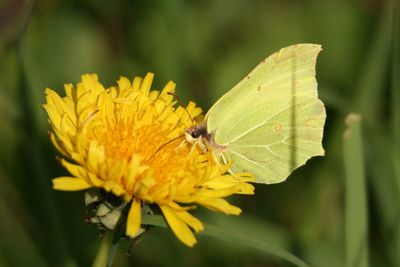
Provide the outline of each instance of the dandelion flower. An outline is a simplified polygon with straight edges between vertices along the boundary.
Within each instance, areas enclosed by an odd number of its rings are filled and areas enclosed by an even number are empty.
[[[193,233],[204,229],[202,222],[189,212],[197,206],[202,206],[214,211],[237,215],[241,212],[239,208],[228,203],[224,198],[233,194],[253,194],[254,188],[250,183],[253,179],[250,174],[231,174],[227,172],[230,166],[222,164],[215,160],[212,151],[206,151],[198,146],[186,141],[184,136],[185,130],[193,125],[193,120],[202,121],[202,110],[191,101],[186,108],[175,106],[174,92],[175,84],[169,81],[161,92],[150,90],[154,74],[148,73],[144,78],[136,77],[132,81],[122,76],[116,85],[107,89],[99,82],[96,74],[85,74],[76,86],[69,84],[64,85],[66,96],[62,97],[48,87],[45,92],[47,102],[44,106],[52,128],[50,138],[56,148],[62,155],[61,163],[72,176],[53,178],[53,187],[58,190],[71,191],[99,188],[122,199],[128,206],[128,213],[126,219],[126,235],[133,238],[140,230],[143,205],[153,205],[158,206],[169,226],[180,241],[189,246],[193,246],[197,241]]]

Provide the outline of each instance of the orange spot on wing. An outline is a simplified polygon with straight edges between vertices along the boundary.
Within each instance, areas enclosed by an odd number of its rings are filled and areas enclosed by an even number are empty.
[[[282,128],[283,128],[282,124],[276,124],[274,127],[274,131],[277,133],[281,132]]]

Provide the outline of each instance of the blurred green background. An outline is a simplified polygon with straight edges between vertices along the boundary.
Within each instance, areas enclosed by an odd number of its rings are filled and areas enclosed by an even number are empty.
[[[163,1],[159,0],[121,1],[89,0],[85,1],[25,0],[0,0],[0,266],[91,266],[99,244],[99,231],[84,222],[85,212],[82,192],[67,193],[51,190],[51,178],[67,174],[55,161],[56,153],[49,140],[46,116],[41,106],[44,102],[44,88],[49,87],[62,92],[64,82],[77,82],[83,73],[97,73],[106,86],[114,85],[120,75],[131,77],[151,71],[155,73],[155,88],[160,88],[170,80],[175,81],[182,106],[192,99],[206,110],[226,91],[234,85],[267,55],[287,45],[304,42],[321,43],[324,49],[318,60],[317,75],[320,96],[326,105],[328,114],[324,137],[325,157],[314,158],[296,172],[284,183],[270,186],[256,186],[256,195],[236,197],[230,200],[244,210],[240,217],[231,217],[201,210],[197,215],[228,231],[255,237],[294,254],[312,266],[329,267],[352,266],[400,266],[400,126],[399,1],[379,0],[347,0],[325,1],[309,0],[239,1]],[[137,246],[130,257],[125,256],[126,244],[120,246],[114,266],[294,266],[285,260],[248,248],[243,244],[225,242],[209,237],[199,236],[199,243],[193,248],[184,247],[170,232],[160,228],[152,230],[144,241]],[[352,134],[345,142],[342,137],[346,127],[344,120],[351,111],[362,114],[362,123],[356,121],[349,127]]]

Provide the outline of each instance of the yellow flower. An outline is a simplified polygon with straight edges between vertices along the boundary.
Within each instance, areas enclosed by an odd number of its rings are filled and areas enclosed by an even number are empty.
[[[188,246],[192,246],[197,242],[192,231],[198,232],[203,229],[203,223],[188,212],[198,204],[214,211],[237,215],[242,211],[229,203],[223,198],[233,194],[252,194],[255,188],[247,182],[254,180],[250,174],[227,174],[229,166],[218,164],[210,151],[205,151],[198,146],[185,141],[184,131],[193,124],[192,119],[201,120],[202,110],[191,101],[186,108],[175,106],[174,96],[175,84],[170,81],[161,92],[150,90],[154,74],[149,73],[144,78],[136,77],[131,81],[122,76],[116,86],[105,89],[95,74],[82,76],[82,80],[76,87],[71,84],[65,84],[66,97],[61,97],[54,91],[47,88],[45,92],[47,102],[44,106],[53,130],[50,134],[53,143],[63,156],[61,163],[70,173],[72,177],[60,177],[53,179],[54,189],[69,191],[81,190],[93,187],[101,188],[121,198],[130,205],[127,218],[126,235],[134,237],[141,227],[141,208],[144,203],[158,205],[169,226],[178,238]]]

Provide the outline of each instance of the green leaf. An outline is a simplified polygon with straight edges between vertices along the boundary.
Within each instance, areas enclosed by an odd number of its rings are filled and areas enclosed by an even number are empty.
[[[345,210],[346,244],[346,267],[368,267],[368,236],[367,232],[368,226],[366,182],[364,170],[363,147],[361,131],[361,117],[357,114],[349,114],[346,119],[346,123],[348,127],[343,136],[344,142],[344,160],[346,179],[345,178],[346,197]]]
[[[219,226],[209,223],[204,223],[206,229],[198,234],[215,238],[216,238],[221,240],[256,249],[261,251],[281,258],[297,266],[304,267],[310,266],[294,255],[287,251],[271,244],[267,241],[263,239],[259,239],[258,237],[243,234],[239,231],[228,231]],[[168,227],[164,219],[161,215],[143,215],[142,224],[163,227],[165,228]]]

